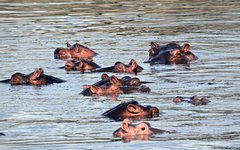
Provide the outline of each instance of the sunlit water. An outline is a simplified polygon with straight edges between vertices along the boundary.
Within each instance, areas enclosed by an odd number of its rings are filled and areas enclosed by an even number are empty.
[[[55,1],[49,3],[45,0],[39,1],[1,1],[0,6],[0,80],[7,79],[15,72],[30,73],[36,68],[42,67],[46,74],[53,75],[68,81],[64,83],[38,87],[34,86],[11,86],[7,84],[0,84],[1,97],[0,106],[0,132],[7,134],[0,137],[0,149],[134,149],[240,149],[240,109],[239,105],[240,69],[240,4],[238,0],[204,2],[200,1],[179,1],[175,0],[161,1],[148,0],[134,1],[114,1],[110,0],[100,1],[87,0],[79,2]],[[80,93],[84,84],[92,84],[100,79],[100,73],[68,73],[64,70],[57,69],[66,63],[62,60],[53,60],[53,50],[58,47],[65,47],[66,40],[72,43],[78,42],[89,47],[99,53],[93,60],[101,66],[111,66],[117,61],[128,63],[133,57],[145,70],[137,75],[141,80],[155,82],[147,85],[153,90],[148,94],[135,94],[121,95],[117,98],[105,97],[94,98],[82,96]],[[116,122],[102,116],[102,113],[123,101],[136,100],[140,103],[157,106],[162,112],[158,118],[148,119],[153,127],[169,130],[176,130],[177,134],[162,134],[151,137],[149,141],[133,141],[126,143],[112,136],[112,132],[120,126],[120,122]],[[148,57],[149,42],[156,41],[160,44],[166,44],[172,40],[180,44],[189,43],[193,52],[198,56],[199,60],[192,62],[189,68],[182,66],[156,65],[152,66],[143,63]],[[208,97],[211,103],[205,106],[195,106],[185,103],[176,105],[171,101],[177,95],[189,97],[195,95]],[[115,74],[119,77],[125,74]]]

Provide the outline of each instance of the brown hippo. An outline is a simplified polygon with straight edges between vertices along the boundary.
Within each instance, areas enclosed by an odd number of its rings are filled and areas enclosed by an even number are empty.
[[[187,102],[192,104],[196,106],[201,105],[206,105],[210,102],[212,101],[210,101],[205,97],[200,98],[197,96],[193,96],[190,98],[184,98],[180,96],[178,96],[174,98],[173,101],[175,103]]]
[[[108,87],[111,85],[120,86],[120,90],[123,92],[118,91],[121,93],[126,93],[143,92],[150,92],[150,88],[146,86],[140,86],[143,83],[150,83],[152,82],[140,81],[139,78],[132,78],[128,76],[125,76],[121,78],[121,79],[113,75],[110,77],[106,74],[105,73],[101,75],[101,80],[93,84],[93,86],[97,86],[98,87],[94,89],[99,89],[94,91],[97,92],[95,93],[93,93],[93,89],[90,89],[92,85],[85,85],[83,86],[83,90],[81,93],[86,96],[97,95],[96,93],[98,93],[97,91],[106,91],[107,88],[109,90],[113,87]],[[107,93],[103,95],[107,95],[110,93],[106,92],[104,93]],[[133,87],[135,86],[139,86],[140,87]]]
[[[121,94],[138,93],[148,93],[152,90],[149,87],[144,85],[136,87],[137,86],[119,86],[112,84],[105,86],[98,86],[94,85],[87,87],[89,86],[84,87],[88,89],[84,89],[81,93],[82,94],[85,96],[100,95],[98,96],[105,95],[116,95]]]
[[[137,73],[142,71],[143,69],[142,67],[137,64],[136,60],[132,59],[127,66],[126,64],[125,64],[121,62],[117,62],[113,65],[115,66],[113,66],[102,68],[95,70],[93,71],[96,72],[108,72],[123,73],[129,73],[134,74],[136,75]]]
[[[136,101],[131,101],[129,102],[124,102],[118,105],[103,113],[102,115],[110,118],[116,120],[122,120],[126,118],[131,118],[135,120],[138,120],[144,118],[149,118],[158,117],[159,115],[159,110],[157,107],[153,107],[149,105],[145,106],[141,105]]]
[[[9,83],[12,85],[44,85],[55,83],[59,83],[64,82],[66,81],[49,75],[45,75],[43,70],[42,68],[38,68],[33,72],[27,75],[26,74],[18,73],[13,74],[10,79],[5,80],[1,81],[0,82]]]
[[[134,139],[141,140],[148,140],[149,137],[154,134],[171,133],[176,133],[176,131],[174,130],[168,131],[155,128],[152,128],[150,124],[147,122],[142,122],[138,124],[131,124],[132,122],[128,119],[124,119],[122,123],[121,124],[120,128],[113,132],[113,136],[122,138],[125,142],[128,142]]]
[[[66,71],[81,71],[79,72],[83,73],[87,70],[95,70],[96,68],[100,68],[100,66],[93,62],[88,60],[82,59],[78,60],[80,61],[72,60],[67,61],[64,67]]]
[[[152,47],[149,50],[149,57],[148,61],[145,61],[145,63],[150,63],[150,65],[159,64],[184,64],[188,65],[190,61],[198,59],[190,50],[190,46],[189,44],[185,44],[182,46],[173,42],[166,45],[160,46],[155,42],[151,42],[150,46]]]
[[[67,59],[71,58],[78,59],[84,59],[96,56],[97,54],[97,53],[87,47],[84,46],[77,43],[71,46],[68,42],[67,44],[67,48],[59,48],[55,49],[54,54],[54,58],[57,59]]]

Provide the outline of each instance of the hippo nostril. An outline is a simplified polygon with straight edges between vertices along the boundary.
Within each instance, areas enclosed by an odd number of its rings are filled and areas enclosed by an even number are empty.
[[[144,131],[145,129],[145,127],[142,127],[141,130]]]

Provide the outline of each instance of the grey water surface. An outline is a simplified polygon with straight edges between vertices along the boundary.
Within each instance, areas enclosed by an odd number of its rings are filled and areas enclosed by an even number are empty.
[[[240,47],[240,0],[215,0],[211,1],[193,0],[140,0],[136,1],[98,0],[59,0],[50,1],[44,0],[0,0],[0,81],[9,78],[14,72],[30,73],[36,68],[43,68],[46,74],[53,75],[68,81],[64,83],[41,86],[14,86],[0,83],[0,132],[7,136],[0,136],[0,149],[83,149],[184,149],[240,149]],[[67,40],[72,44],[77,41],[99,53],[93,60],[101,66],[111,66],[117,61],[128,63],[133,57],[145,69],[137,75],[141,80],[154,82],[148,85],[151,89],[151,93],[121,95],[116,98],[103,96],[99,97],[85,97],[80,94],[83,84],[92,84],[100,79],[101,73],[70,73],[58,68],[66,63],[62,60],[54,60],[53,51],[58,47],[66,47]],[[177,130],[176,134],[167,134],[155,135],[147,141],[134,140],[125,144],[121,139],[112,136],[113,131],[119,127],[121,123],[101,116],[105,111],[124,101],[136,100],[143,105],[155,105],[162,111],[159,117],[146,120],[154,127],[167,130]],[[174,41],[180,44],[189,43],[192,51],[200,58],[196,61],[192,62],[189,67],[184,66],[156,65],[152,66],[143,63],[148,57],[149,42],[155,41],[162,45]],[[205,106],[194,106],[188,103],[174,104],[171,100],[178,95],[188,97],[195,95],[206,97],[212,102]],[[115,74],[120,77],[127,74]]]

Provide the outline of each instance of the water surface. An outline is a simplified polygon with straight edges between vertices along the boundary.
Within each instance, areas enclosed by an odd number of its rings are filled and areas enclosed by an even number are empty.
[[[240,141],[240,122],[239,95],[240,79],[239,75],[240,57],[239,49],[240,45],[240,2],[235,0],[203,2],[199,0],[193,1],[159,0],[122,1],[108,0],[97,1],[91,0],[79,1],[54,1],[50,3],[45,0],[37,1],[23,0],[19,1],[15,0],[7,1],[1,0],[0,7],[0,80],[7,79],[15,72],[30,73],[36,68],[42,67],[46,73],[67,80],[66,83],[43,86],[12,86],[5,84],[0,84],[1,97],[0,106],[0,131],[7,135],[0,137],[0,149],[7,149],[137,149],[238,149]],[[89,47],[99,53],[93,60],[102,66],[111,66],[117,61],[128,63],[133,57],[145,70],[137,75],[141,80],[155,82],[147,85],[153,90],[148,94],[138,94],[121,95],[115,99],[108,97],[85,97],[80,94],[83,84],[91,84],[99,80],[101,73],[68,73],[64,70],[57,69],[66,63],[62,60],[54,60],[53,55],[54,48],[63,47],[68,40],[71,44],[77,42]],[[157,118],[147,120],[154,127],[168,130],[177,129],[177,134],[164,134],[151,137],[149,141],[133,141],[126,143],[112,136],[112,132],[120,126],[120,122],[116,122],[102,116],[102,113],[120,103],[128,100],[136,100],[143,104],[157,106],[163,113]],[[180,44],[189,43],[193,52],[198,56],[199,60],[192,62],[189,68],[182,66],[157,65],[153,66],[142,63],[147,59],[150,41],[155,41],[162,45],[174,41]],[[211,102],[208,106],[195,106],[185,103],[176,105],[171,100],[178,95],[189,97],[195,95],[208,97]],[[125,74],[115,74],[120,77]]]

